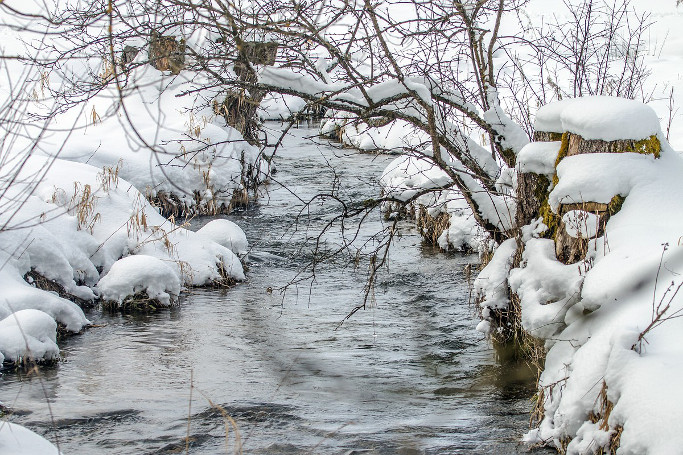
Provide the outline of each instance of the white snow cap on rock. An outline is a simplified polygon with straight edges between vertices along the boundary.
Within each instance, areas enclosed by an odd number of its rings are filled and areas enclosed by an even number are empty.
[[[234,254],[242,256],[248,254],[248,242],[245,234],[241,228],[235,223],[226,219],[217,219],[211,221],[197,231],[197,233],[231,250]]]
[[[535,127],[536,131],[558,132],[568,132],[580,135],[583,139],[611,141],[621,139],[641,140],[656,134],[660,131],[660,122],[654,110],[648,106],[638,101],[616,97],[602,96],[593,96],[573,99],[569,99],[549,104],[539,109],[536,115]]]
[[[60,352],[56,343],[56,334],[57,324],[51,316],[39,310],[31,309],[24,309],[11,314],[0,321],[0,363],[5,360],[16,361],[20,359],[48,360],[56,358]],[[0,449],[3,446],[0,439]],[[1,452],[0,453],[15,453],[13,452]]]
[[[127,297],[144,290],[150,298],[159,300],[163,305],[169,305],[180,293],[181,282],[175,270],[163,261],[155,257],[144,255],[132,255],[121,259],[115,262],[107,274],[100,281],[97,286],[103,299],[116,301],[120,303]]]

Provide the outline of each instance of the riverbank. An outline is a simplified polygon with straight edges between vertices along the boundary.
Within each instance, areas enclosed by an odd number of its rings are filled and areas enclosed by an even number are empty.
[[[390,269],[381,274],[372,304],[335,330],[350,310],[362,300],[367,269],[356,269],[348,256],[320,266],[315,282],[305,281],[281,294],[279,290],[297,276],[300,266],[311,259],[310,241],[337,210],[330,202],[312,206],[310,216],[297,217],[303,201],[331,187],[337,176],[348,176],[338,191],[360,201],[377,195],[377,177],[393,157],[365,155],[325,145],[315,146],[316,129],[293,129],[273,162],[278,170],[272,183],[263,188],[259,203],[228,218],[244,227],[251,247],[248,280],[231,289],[196,289],[181,296],[178,307],[149,314],[111,314],[92,311],[85,314],[98,326],[62,344],[63,361],[42,370],[42,377],[4,374],[1,387],[17,414],[11,419],[59,442],[63,453],[117,453],[121,452],[166,453],[184,449],[192,377],[194,385],[190,415],[191,453],[212,454],[225,450],[225,429],[220,412],[212,409],[201,393],[224,408],[238,423],[245,453],[317,452],[340,454],[355,450],[395,453],[400,451],[439,452],[515,453],[528,419],[529,398],[533,393],[535,380],[521,364],[497,362],[495,353],[474,329],[479,320],[467,304],[469,293],[463,267],[477,261],[476,255],[453,255],[425,245],[411,225],[405,223],[390,255]],[[381,215],[374,212],[360,232],[361,243],[372,238],[385,225]],[[197,229],[211,218],[196,219],[190,228]],[[325,247],[333,248],[338,235],[330,234]]]

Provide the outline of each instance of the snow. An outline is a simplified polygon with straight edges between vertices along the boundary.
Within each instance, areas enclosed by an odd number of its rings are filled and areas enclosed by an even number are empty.
[[[520,297],[522,306],[522,327],[533,336],[546,340],[550,339],[564,326],[566,313],[572,306],[578,297],[583,279],[580,275],[579,270],[575,265],[565,265],[556,260],[555,253],[555,246],[552,240],[538,238],[529,240],[525,246],[520,267],[510,271],[509,276],[510,289]]]
[[[4,254],[0,254],[5,265],[0,270],[0,281],[3,286],[3,292],[0,301],[0,318],[8,318],[16,311],[33,309],[42,311],[64,326],[68,331],[77,332],[90,323],[81,308],[74,303],[58,296],[53,293],[43,291],[32,286],[23,279],[24,274],[30,270],[26,256],[14,257]]]
[[[654,110],[650,107],[638,101],[616,97],[600,96],[581,97],[580,102],[570,99],[549,104],[539,109],[536,116],[535,127],[537,131],[561,132],[568,132],[580,135],[583,139],[611,141],[619,139],[627,139],[640,140],[656,134],[660,131],[660,122]]]
[[[213,241],[231,250],[235,255],[242,256],[248,254],[248,242],[245,234],[241,228],[235,223],[226,219],[217,219],[211,221],[197,231],[197,234],[209,238]]]
[[[558,141],[556,142],[532,142],[522,148],[518,154],[516,167],[518,172],[523,173],[535,173],[541,175],[545,175],[550,178],[555,174],[555,163],[562,143]]]
[[[608,203],[615,195],[628,196],[634,187],[654,182],[659,179],[657,174],[659,170],[654,156],[634,153],[597,153],[575,155],[564,158],[557,167],[559,182],[550,194],[549,201],[553,211],[557,212],[559,205],[572,203],[589,202]]]
[[[464,200],[459,192],[453,191],[443,191],[438,194],[436,206],[449,215],[449,224],[437,240],[438,245],[444,250],[451,250],[467,252],[471,251],[482,253],[490,249],[488,234],[484,231],[475,219],[471,209]]]
[[[579,103],[571,103],[562,111],[561,120],[565,130],[579,135],[585,139],[597,139],[608,141],[620,139],[644,139],[659,132],[660,128],[659,120],[653,109],[637,101],[614,97],[597,96],[582,98]]]
[[[290,95],[283,95],[270,93],[261,101],[257,115],[262,120],[288,120],[303,110],[306,105],[306,101],[298,97]]]
[[[51,316],[39,310],[33,309],[26,309],[14,312],[0,321],[0,363],[5,360],[16,361],[32,359],[37,360],[48,360],[58,358],[59,349],[56,343],[56,334],[57,324]]]
[[[597,237],[597,216],[577,209],[563,216],[570,235],[589,239],[586,259],[576,264],[564,265],[555,258],[554,241],[526,236],[522,264],[509,272],[509,286],[521,299],[523,328],[544,341],[549,349],[539,384],[544,391],[545,416],[540,425],[524,437],[529,442],[551,442],[559,448],[566,441],[568,454],[590,453],[607,446],[617,427],[622,427],[619,454],[676,453],[683,442],[683,436],[673,428],[682,417],[683,395],[674,385],[683,371],[683,349],[679,340],[683,325],[680,319],[668,319],[645,334],[642,343],[637,339],[666,306],[671,305],[662,318],[674,315],[683,308],[683,298],[676,293],[683,267],[683,251],[679,245],[683,220],[683,191],[679,183],[683,170],[683,158],[671,148],[660,130],[651,131],[651,111],[628,108],[629,115],[642,115],[642,129],[629,137],[635,138],[643,134],[656,134],[662,145],[661,158],[633,153],[601,153],[570,156],[563,159],[556,170],[559,181],[550,194],[549,202],[556,214],[560,204],[583,202],[608,203],[614,195],[626,196],[621,210],[609,219],[604,236]],[[583,110],[589,118],[595,112],[609,112],[615,105],[605,99],[604,109],[594,109],[597,98],[572,101],[570,115],[560,114],[562,121]],[[607,422],[592,423],[587,419],[590,413],[604,417],[599,396],[605,383],[607,397],[614,406]],[[615,132],[602,131],[600,138],[615,138]],[[615,128],[621,134],[626,130],[620,126]],[[631,127],[640,122],[629,119]],[[589,134],[576,128],[577,134]]]
[[[491,125],[496,132],[503,138],[502,142],[503,148],[512,150],[516,155],[526,145],[529,143],[529,138],[524,130],[504,112],[498,100],[499,96],[497,92],[494,88],[490,88],[487,94],[491,108],[482,114],[482,118]]]
[[[428,138],[426,134],[417,130],[404,120],[396,120],[382,126],[371,126],[347,113],[335,111],[328,111],[320,125],[320,134],[327,136],[339,132],[339,140],[343,143],[363,151],[380,151],[394,153],[410,150],[417,150],[428,153],[429,149],[426,144]]]
[[[534,131],[547,132],[562,133],[566,131],[561,119],[561,115],[564,110],[572,104],[573,100],[572,98],[559,101],[552,102],[544,105],[537,110],[535,118]]]
[[[15,184],[7,192],[9,199],[21,202],[21,210],[13,214],[9,210],[0,215],[0,221],[8,227],[0,233],[0,259],[4,265],[0,270],[3,294],[0,300],[0,318],[11,318],[12,313],[22,310],[40,310],[72,332],[78,332],[90,323],[76,303],[32,286],[23,277],[32,270],[61,285],[67,293],[87,301],[94,301],[97,289],[106,298],[118,301],[143,289],[166,303],[173,296],[177,296],[181,286],[200,286],[221,279],[223,271],[236,280],[244,280],[244,273],[240,261],[232,251],[208,238],[174,224],[159,214],[131,184],[120,178],[108,185],[101,183],[102,170],[89,165],[58,159],[50,160],[36,156],[26,160]],[[85,194],[90,194],[90,212],[79,222],[79,202]],[[34,355],[52,358],[54,351],[34,349]],[[0,352],[8,358],[16,358],[13,350],[0,345]],[[32,177],[49,164],[49,171],[38,182]],[[126,286],[113,278],[130,279]]]
[[[58,455],[60,453],[54,445],[39,435],[22,426],[6,421],[0,422],[0,453],[16,455]]]
[[[190,210],[214,206],[229,205],[234,190],[241,189],[242,163],[258,167],[258,149],[250,145],[233,128],[220,124],[225,122],[209,106],[197,107],[192,97],[180,96],[184,91],[194,89],[204,81],[200,76],[189,74],[177,77],[166,75],[148,66],[141,66],[130,76],[137,84],[124,90],[125,109],[119,106],[115,87],[108,87],[88,101],[89,117],[73,109],[56,116],[52,126],[38,146],[37,152],[52,158],[59,149],[59,158],[118,170],[118,175],[131,183],[140,191],[154,196],[161,191],[176,195]],[[20,142],[16,146],[31,147]],[[66,142],[69,146],[61,149],[61,145]],[[198,202],[194,194],[202,196]]]
[[[507,278],[513,263],[513,257],[517,249],[517,244],[515,239],[508,239],[499,245],[490,261],[477,277],[474,283],[474,294],[479,301],[485,302],[482,308],[482,313],[483,319],[487,319],[488,314],[488,309],[506,309],[509,303],[509,298],[507,288]]]
[[[481,251],[488,250],[488,236],[475,220],[471,209],[458,191],[451,189],[437,190],[423,194],[419,194],[426,190],[448,186],[452,180],[447,174],[433,163],[429,157],[410,155],[403,155],[392,161],[385,169],[380,179],[383,196],[404,202],[409,201],[415,206],[421,206],[425,208],[430,216],[435,217],[442,213],[449,214],[449,225],[441,234],[437,240],[438,245],[445,250],[453,249],[457,251]],[[393,206],[389,204],[385,209],[391,211]]]
[[[426,189],[437,188],[447,186],[451,183],[450,177],[427,157],[408,155],[404,155],[391,162],[383,172],[380,178],[380,184],[385,196],[395,198],[403,201],[407,201]]]
[[[126,297],[145,292],[150,299],[155,299],[167,306],[177,299],[180,292],[181,284],[180,279],[172,267],[155,257],[143,255],[134,255],[120,259],[114,263],[107,274],[99,280],[97,288],[102,298],[107,301],[115,301],[121,304]]]
[[[89,303],[104,298],[120,301],[142,289],[165,303],[174,300],[184,287],[207,285],[225,277],[243,281],[245,275],[239,259],[229,248],[188,230],[174,219],[167,219],[146,200],[164,193],[174,195],[179,201],[178,218],[186,212],[221,210],[229,206],[235,191],[241,191],[247,169],[255,180],[262,180],[269,167],[260,160],[258,148],[248,144],[239,133],[213,112],[212,100],[225,94],[211,87],[209,78],[186,69],[177,76],[162,72],[144,64],[147,49],[141,49],[136,61],[141,64],[120,80],[121,88],[104,76],[101,56],[67,59],[44,74],[18,60],[4,60],[0,86],[0,101],[10,108],[11,121],[1,123],[3,140],[0,149],[3,161],[0,176],[3,209],[0,213],[0,285],[0,315],[6,327],[1,332],[0,355],[12,360],[26,355],[27,341],[35,359],[52,359],[59,353],[51,334],[58,323],[74,333],[91,324],[77,304],[25,281],[30,271],[54,282],[66,295]],[[67,32],[49,50],[26,47],[42,24],[15,15],[5,14],[3,21],[18,28],[0,27],[4,55],[38,52],[44,60],[72,44]],[[214,40],[206,33],[197,32],[188,37],[188,44],[202,46]],[[89,94],[69,89],[71,80],[88,82]],[[29,3],[20,7],[42,14],[41,6]],[[20,345],[16,334],[23,329],[28,338]],[[145,47],[144,40],[132,40],[126,43]],[[54,95],[67,92],[66,99]]]

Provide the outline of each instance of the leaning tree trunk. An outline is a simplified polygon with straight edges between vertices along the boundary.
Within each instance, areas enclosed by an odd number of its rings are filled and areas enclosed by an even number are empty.
[[[252,64],[269,65],[274,64],[278,46],[277,43],[267,42],[240,42],[236,43],[239,51],[234,67],[240,86],[252,87],[248,90],[244,89],[229,89],[223,101],[214,105],[214,110],[225,118],[227,124],[239,131],[246,141],[253,145],[259,144],[257,116],[256,112],[261,102],[268,92],[256,89],[257,83],[257,75]]]

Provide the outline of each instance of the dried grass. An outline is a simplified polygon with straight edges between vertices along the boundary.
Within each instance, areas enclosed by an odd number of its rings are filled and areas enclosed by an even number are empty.
[[[177,301],[172,300],[170,304],[165,304],[157,299],[151,298],[149,296],[145,291],[141,291],[126,297],[123,301],[119,302],[115,300],[101,300],[101,306],[102,310],[114,313],[118,312],[127,313],[147,313],[154,312],[160,309],[169,308],[177,304]]]

